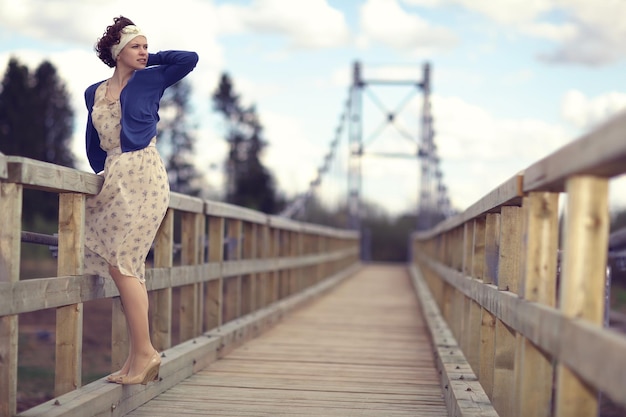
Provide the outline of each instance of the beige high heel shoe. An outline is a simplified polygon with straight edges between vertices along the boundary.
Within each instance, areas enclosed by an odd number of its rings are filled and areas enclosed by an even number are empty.
[[[128,375],[120,376],[113,381],[114,382],[123,385],[127,385],[140,384],[145,385],[149,382],[158,380],[161,361],[159,354],[155,351],[153,355],[146,366],[142,372],[137,375],[130,377]]]
[[[106,381],[109,382],[115,383],[117,379],[118,379],[126,375],[126,373],[122,374],[121,371],[117,371],[117,372],[111,374],[106,377]]]
[[[125,363],[124,362],[124,366],[119,370],[111,374],[106,377],[106,381],[109,382],[115,383],[117,379],[118,379],[123,376],[127,375],[127,371],[123,373],[122,374],[122,369],[124,369],[125,368],[127,364]],[[125,362],[128,362],[128,358],[127,361]]]

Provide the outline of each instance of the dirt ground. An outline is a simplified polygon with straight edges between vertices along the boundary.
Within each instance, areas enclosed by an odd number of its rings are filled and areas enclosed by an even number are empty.
[[[55,342],[55,309],[49,309],[20,315],[19,320],[18,373],[18,412],[53,398],[54,382]],[[102,377],[110,372],[111,354],[111,299],[98,300],[84,304],[83,347],[83,361],[82,365],[83,385]]]

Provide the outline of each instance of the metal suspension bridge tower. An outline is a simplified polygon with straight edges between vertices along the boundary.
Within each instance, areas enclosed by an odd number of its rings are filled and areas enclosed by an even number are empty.
[[[352,66],[352,81],[346,103],[328,153],[325,156],[323,165],[319,167],[316,178],[310,182],[308,191],[299,195],[280,215],[287,217],[293,217],[303,209],[308,199],[313,196],[336,153],[340,137],[346,124],[349,142],[348,151],[348,228],[361,230],[362,208],[362,157],[366,155],[388,158],[416,159],[420,165],[418,198],[416,230],[427,229],[452,213],[451,207],[439,162],[434,137],[433,120],[430,101],[431,85],[430,77],[431,69],[428,63],[424,64],[422,81],[410,80],[364,79],[361,63],[357,61]],[[415,144],[415,151],[406,153],[396,152],[374,152],[367,150],[363,139],[364,123],[363,97],[365,93],[384,114],[383,122],[368,138],[368,143],[381,134],[386,126],[394,125],[400,134]],[[422,92],[423,96],[420,116],[415,118],[419,120],[419,134],[406,131],[397,124],[398,117],[417,92]],[[393,111],[387,110],[380,99],[368,88],[376,85],[383,86],[408,86],[413,88],[409,93]]]
[[[388,158],[417,158],[421,166],[420,179],[420,188],[418,194],[417,221],[416,230],[425,230],[452,213],[446,187],[443,183],[443,176],[439,164],[435,142],[430,97],[430,64],[426,63],[423,67],[423,77],[421,81],[405,80],[363,79],[361,62],[355,62],[353,68],[353,80],[350,88],[349,149],[349,171],[348,187],[349,227],[360,230],[362,181],[361,159],[365,154]],[[366,92],[385,115],[383,122],[371,135],[368,142],[381,133],[385,126],[395,124],[399,114],[417,91],[422,91],[423,97],[420,134],[418,139],[413,135],[396,126],[401,134],[417,144],[416,153],[366,152],[363,140],[363,96]],[[414,88],[394,111],[388,111],[381,102],[367,87],[374,85],[389,86],[409,86]]]

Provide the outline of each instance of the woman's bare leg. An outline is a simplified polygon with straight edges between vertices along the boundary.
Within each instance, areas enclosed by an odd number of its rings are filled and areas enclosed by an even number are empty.
[[[155,351],[150,339],[148,315],[148,310],[149,304],[147,291],[144,283],[140,282],[136,277],[125,276],[116,268],[110,267],[111,275],[120,293],[130,336],[130,345],[127,375],[132,376],[136,375],[142,372],[152,357]]]

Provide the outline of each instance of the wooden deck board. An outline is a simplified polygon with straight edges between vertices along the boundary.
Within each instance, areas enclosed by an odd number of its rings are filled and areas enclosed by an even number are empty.
[[[342,284],[333,292],[285,318],[278,325],[130,413],[132,417],[149,416],[326,416],[384,416],[389,417],[414,416],[443,417],[447,415],[427,331],[405,268],[401,266],[374,265],[366,268]]]

